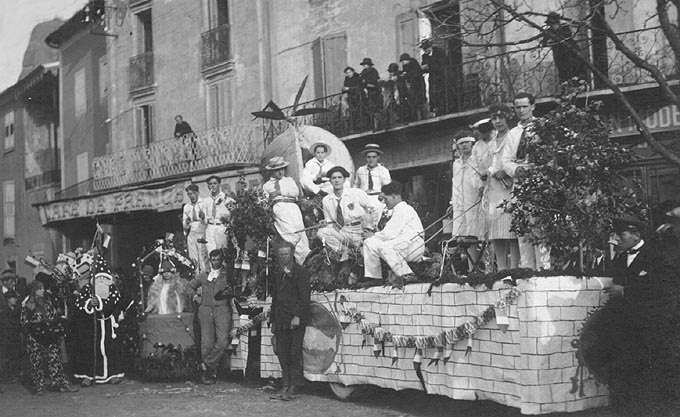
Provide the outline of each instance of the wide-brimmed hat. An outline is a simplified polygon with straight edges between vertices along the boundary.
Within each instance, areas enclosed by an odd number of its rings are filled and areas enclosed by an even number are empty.
[[[616,233],[621,233],[625,231],[632,231],[643,232],[647,229],[647,224],[634,215],[623,215],[623,216],[613,219],[613,228]]]
[[[326,156],[330,155],[332,150],[332,149],[327,143],[323,142],[316,142],[309,147],[309,148],[313,155],[314,154],[317,147],[322,146],[326,149]]]
[[[380,147],[380,145],[371,143],[370,144],[366,144],[361,152],[361,153],[365,155],[370,152],[375,152],[382,156],[383,152]]]
[[[290,164],[281,156],[275,156],[270,159],[265,167],[266,170],[273,171],[287,167]]]
[[[366,57],[361,61],[360,65],[369,65],[373,66],[374,65],[371,59],[371,58]]]
[[[411,59],[410,55],[407,53],[402,53],[400,56],[399,61],[406,61]]]

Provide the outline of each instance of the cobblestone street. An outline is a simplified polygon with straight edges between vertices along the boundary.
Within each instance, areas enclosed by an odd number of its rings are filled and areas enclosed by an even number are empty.
[[[366,387],[348,403],[335,399],[325,384],[309,384],[298,398],[291,402],[283,402],[269,399],[269,391],[260,384],[246,384],[241,381],[220,381],[216,385],[207,387],[190,383],[148,384],[128,380],[121,384],[87,388],[72,394],[47,393],[41,397],[34,396],[20,385],[3,385],[4,393],[0,394],[0,415],[8,417],[34,416],[69,417],[91,416],[104,417],[157,417],[229,416],[238,417],[271,416],[284,417],[318,416],[357,417],[411,416],[418,417],[451,416],[512,417],[521,415],[518,410],[487,402],[455,401],[441,396],[428,396],[416,391],[396,391]],[[570,414],[554,414],[554,416],[589,417],[613,417],[617,415],[608,409]]]

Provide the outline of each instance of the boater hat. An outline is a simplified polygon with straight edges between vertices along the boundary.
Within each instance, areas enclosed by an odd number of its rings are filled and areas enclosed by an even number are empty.
[[[283,157],[279,156],[276,156],[271,158],[265,167],[266,170],[273,171],[287,167],[289,164]]]
[[[383,152],[378,144],[377,144],[370,143],[365,145],[363,150],[360,152],[365,155],[370,152],[375,152],[382,156]]]
[[[327,143],[323,142],[316,142],[309,147],[310,151],[314,154],[317,147],[322,146],[326,149],[326,156],[330,155],[332,150],[332,149]]]

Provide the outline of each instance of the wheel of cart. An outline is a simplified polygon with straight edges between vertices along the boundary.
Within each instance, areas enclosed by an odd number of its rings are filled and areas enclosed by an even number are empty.
[[[329,386],[333,394],[339,399],[343,401],[347,401],[351,399],[352,395],[361,387],[358,385],[345,385],[341,383],[329,382]]]

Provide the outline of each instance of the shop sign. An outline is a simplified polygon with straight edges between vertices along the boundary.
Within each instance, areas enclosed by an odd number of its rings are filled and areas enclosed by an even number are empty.
[[[645,111],[644,109],[638,110],[643,117],[646,125],[652,133],[665,131],[680,130],[680,109],[675,105],[669,105],[652,112],[651,110]],[[610,137],[618,137],[634,135],[639,135],[639,131],[632,118],[628,113],[617,113],[610,116],[609,120],[611,128],[611,132]]]
[[[160,189],[139,189],[108,194],[75,200],[50,203],[39,207],[41,221],[43,225],[53,222],[81,218],[112,214],[122,212],[128,212],[144,210],[151,210],[160,212],[177,209],[181,209],[185,198],[184,190],[189,182],[182,182]]]

